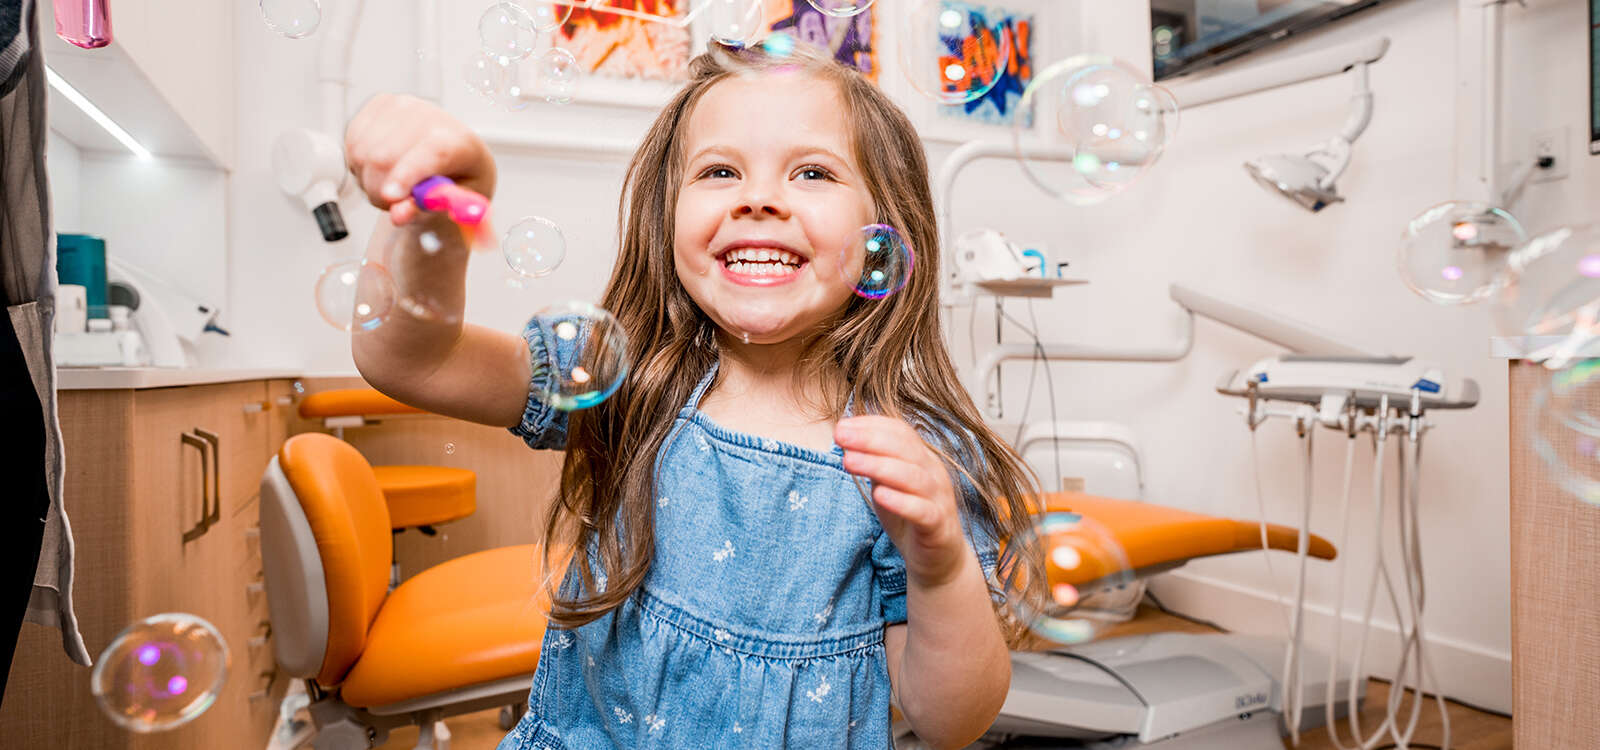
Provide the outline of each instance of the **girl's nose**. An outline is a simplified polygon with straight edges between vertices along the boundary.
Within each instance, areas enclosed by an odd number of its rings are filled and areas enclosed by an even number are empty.
[[[732,214],[734,218],[754,218],[763,216],[783,219],[789,217],[789,211],[781,200],[770,198],[767,193],[752,191],[742,195],[733,208]]]

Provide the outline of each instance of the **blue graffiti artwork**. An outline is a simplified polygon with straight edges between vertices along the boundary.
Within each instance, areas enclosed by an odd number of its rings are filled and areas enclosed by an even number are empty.
[[[980,59],[992,60],[1003,50],[1009,50],[1005,63],[1001,65],[994,86],[982,95],[967,103],[940,106],[940,111],[944,116],[996,125],[1010,125],[1015,115],[1015,110],[1033,74],[1033,54],[1032,41],[1036,36],[1034,17],[1006,10],[980,7],[961,2],[944,2],[944,8],[967,14],[972,34],[957,36],[941,36],[940,41],[948,55],[966,64],[969,70],[979,69],[973,63]]]

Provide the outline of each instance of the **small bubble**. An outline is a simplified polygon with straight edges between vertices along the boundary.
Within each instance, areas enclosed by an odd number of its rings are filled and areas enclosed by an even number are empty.
[[[425,231],[419,237],[419,244],[422,250],[430,255],[438,252],[442,247],[442,242],[438,235],[431,231]]]

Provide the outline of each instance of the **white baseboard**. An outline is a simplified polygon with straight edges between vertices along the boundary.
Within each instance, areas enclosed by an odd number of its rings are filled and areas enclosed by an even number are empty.
[[[1178,570],[1150,578],[1150,588],[1168,609],[1214,622],[1238,633],[1283,637],[1287,634],[1287,615],[1293,601],[1275,601],[1277,596],[1222,580]],[[1478,645],[1429,635],[1424,631],[1426,657],[1438,682],[1426,685],[1431,692],[1442,686],[1441,692],[1447,697],[1509,714],[1512,704],[1512,675],[1510,654],[1483,648]],[[1393,681],[1400,653],[1399,634],[1394,621],[1374,617],[1368,636],[1363,662],[1367,675]],[[1307,603],[1304,643],[1326,653],[1335,632],[1333,610]],[[1344,611],[1341,618],[1339,659],[1349,662],[1354,656],[1360,634],[1362,612]],[[1328,669],[1325,663],[1306,666],[1320,676]],[[1423,710],[1438,711],[1431,699]],[[1404,716],[1410,716],[1409,702],[1402,710]]]

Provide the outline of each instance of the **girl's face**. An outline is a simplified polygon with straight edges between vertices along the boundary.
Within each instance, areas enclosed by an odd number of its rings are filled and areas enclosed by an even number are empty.
[[[707,90],[692,111],[685,133],[685,170],[675,212],[675,265],[679,279],[697,305],[725,332],[750,343],[778,343],[812,331],[844,307],[854,293],[840,274],[841,254],[850,252],[860,266],[859,229],[873,221],[872,199],[855,161],[842,100],[834,85],[801,72],[730,77]]]

